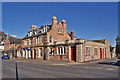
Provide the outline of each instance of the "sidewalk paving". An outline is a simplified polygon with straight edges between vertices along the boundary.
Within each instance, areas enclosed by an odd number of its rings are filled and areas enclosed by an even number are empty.
[[[31,59],[17,58],[13,58],[9,60],[11,60],[11,61],[24,62],[36,63],[39,64],[39,63],[42,64],[57,65],[75,65],[84,64],[97,63],[104,61],[110,60],[111,59],[112,61],[113,58],[102,59],[98,59],[93,61],[79,62],[70,61],[64,60],[49,60],[35,59]]]

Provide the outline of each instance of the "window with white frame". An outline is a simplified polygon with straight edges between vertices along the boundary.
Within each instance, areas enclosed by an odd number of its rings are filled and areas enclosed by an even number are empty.
[[[42,42],[42,36],[41,38],[41,44]]]
[[[59,47],[57,49],[57,55],[66,55],[66,48],[63,46]]]
[[[50,38],[50,43],[51,43],[53,39],[51,35]]]
[[[54,51],[53,48],[50,48],[50,54],[53,55],[54,55]]]
[[[29,50],[29,58],[31,58],[31,50]]]
[[[47,32],[47,27],[45,27],[45,32]]]
[[[23,57],[25,57],[25,50],[23,50]]]
[[[64,56],[66,53],[66,47],[64,47]]]
[[[36,44],[38,44],[38,38],[36,38]]]
[[[62,33],[62,28],[58,28],[58,33]]]
[[[32,32],[31,33],[30,31],[29,36],[32,36]]]
[[[42,48],[40,48],[39,51],[39,57],[42,57]]]
[[[18,56],[20,56],[19,51],[18,52]]]
[[[60,47],[58,47],[58,55],[60,55]]]
[[[37,30],[36,29],[35,34],[37,34]]]
[[[31,46],[31,40],[30,38],[30,43],[29,43]]]
[[[90,47],[85,47],[85,55],[88,56],[90,55]]]

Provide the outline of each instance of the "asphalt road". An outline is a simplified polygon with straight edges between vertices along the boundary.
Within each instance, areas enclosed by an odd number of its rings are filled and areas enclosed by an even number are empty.
[[[2,61],[2,78],[17,78],[15,77],[22,78],[118,78],[118,66],[116,64],[116,59],[111,59],[103,62],[97,63],[88,63],[84,64],[70,65],[66,64],[68,65],[54,65],[39,63],[34,63],[22,61],[16,61],[6,60]]]
[[[2,79],[2,60],[0,59],[0,79]],[[0,49],[0,58],[2,57],[1,51],[3,51],[3,49]]]

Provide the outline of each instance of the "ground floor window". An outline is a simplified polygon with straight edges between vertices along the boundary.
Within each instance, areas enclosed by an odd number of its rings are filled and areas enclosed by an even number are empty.
[[[52,48],[50,48],[50,54],[53,55],[54,55],[54,49]]]
[[[42,48],[40,48],[39,51],[39,57],[42,57]]]
[[[18,52],[18,56],[20,56],[19,50]]]
[[[19,51],[19,55],[21,58],[21,51]]]
[[[64,54],[66,54],[66,48],[64,46]]]
[[[23,50],[23,57],[25,57],[25,50]]]
[[[60,55],[65,55],[66,53],[66,48],[63,46],[59,47],[57,49],[57,54]]]
[[[88,56],[90,55],[90,47],[86,47],[85,50],[85,55]]]
[[[28,58],[28,50],[26,50],[26,58]]]
[[[94,55],[97,55],[97,48],[94,48]]]
[[[31,50],[29,50],[29,58],[31,58]]]

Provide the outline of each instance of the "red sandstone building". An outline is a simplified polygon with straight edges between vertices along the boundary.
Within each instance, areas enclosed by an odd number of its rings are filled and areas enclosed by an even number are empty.
[[[47,25],[41,26],[39,29],[37,26],[33,25],[31,26],[31,30],[27,32],[29,33],[23,38],[22,37],[22,42],[21,47],[18,47],[17,52],[17,57],[29,59],[37,59],[54,60],[61,60],[59,59],[73,61],[82,62],[90,60],[98,59],[103,58],[110,58],[110,50],[109,41],[107,40],[96,40],[92,41],[81,39],[77,39],[74,35],[73,29],[70,34],[67,31],[67,24],[65,20],[59,21],[59,23],[57,19],[54,15],[53,17],[52,21],[52,25]]]
[[[8,34],[7,34],[4,46],[4,53],[7,53],[10,58],[17,57],[17,55],[15,54],[19,53],[17,51],[21,45],[21,39],[20,39],[13,35],[12,37],[9,37]]]

